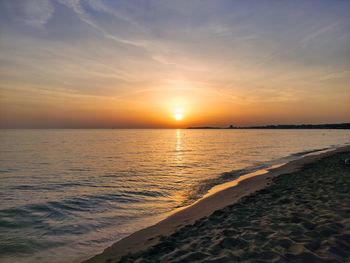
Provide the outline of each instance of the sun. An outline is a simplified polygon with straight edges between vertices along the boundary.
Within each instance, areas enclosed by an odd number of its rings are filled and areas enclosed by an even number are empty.
[[[174,117],[176,121],[181,121],[183,118],[183,110],[180,108],[176,108],[174,112]]]
[[[174,116],[175,120],[178,121],[182,120],[183,118],[183,114],[181,113],[175,113]]]

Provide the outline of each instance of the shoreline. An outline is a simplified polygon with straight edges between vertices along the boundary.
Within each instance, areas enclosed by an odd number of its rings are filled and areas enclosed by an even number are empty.
[[[153,246],[159,242],[162,236],[169,236],[177,230],[186,225],[192,224],[199,219],[206,217],[219,210],[236,203],[244,197],[249,195],[270,185],[273,178],[283,174],[287,174],[299,171],[304,166],[315,162],[325,157],[338,153],[350,150],[350,146],[346,145],[332,150],[317,152],[313,154],[307,154],[301,158],[281,165],[273,166],[266,170],[261,170],[241,176],[234,180],[214,187],[205,195],[191,205],[181,208],[172,212],[170,216],[156,224],[138,231],[118,241],[106,249],[101,253],[83,262],[89,263],[94,262],[105,262],[111,259],[115,261],[130,253],[137,253]]]

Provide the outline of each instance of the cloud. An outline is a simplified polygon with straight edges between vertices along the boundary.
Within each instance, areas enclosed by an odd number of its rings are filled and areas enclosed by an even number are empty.
[[[52,16],[55,10],[53,5],[50,0],[28,0],[24,1],[9,1],[8,3],[14,10],[17,13],[21,20],[23,20],[25,24],[38,28],[43,28]]]
[[[99,12],[111,15],[117,18],[128,22],[135,26],[137,26],[141,28],[141,25],[134,20],[125,13],[121,12],[114,8],[105,4],[104,1],[100,0],[88,0],[87,2],[89,6],[89,7],[98,12]]]
[[[73,10],[79,18],[79,19],[87,24],[96,30],[100,33],[106,38],[110,39],[117,42],[129,45],[136,46],[140,46],[138,43],[128,39],[123,38],[114,34],[110,33],[98,24],[84,8],[82,5],[80,0],[60,0],[60,2]],[[97,11],[99,11],[111,14],[117,16],[117,13],[113,11],[106,6],[101,2],[96,1],[93,5],[90,1],[89,6]]]
[[[320,79],[321,80],[331,80],[335,79],[348,78],[350,79],[350,70],[346,70],[346,71],[335,72],[331,72],[327,74],[321,76]]]
[[[338,20],[337,22],[321,27],[317,30],[311,33],[306,35],[300,42],[300,44],[302,47],[306,47],[311,42],[321,36],[326,34],[327,32],[335,29],[340,26]]]

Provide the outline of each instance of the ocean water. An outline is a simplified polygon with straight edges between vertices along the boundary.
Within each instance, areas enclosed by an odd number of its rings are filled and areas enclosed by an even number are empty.
[[[187,205],[204,195],[210,187],[234,179],[243,174],[276,164],[299,158],[305,154],[318,150],[350,144],[350,131],[344,130],[0,130],[0,262],[76,262],[100,252],[117,240],[141,228],[151,225],[164,218],[177,208]]]

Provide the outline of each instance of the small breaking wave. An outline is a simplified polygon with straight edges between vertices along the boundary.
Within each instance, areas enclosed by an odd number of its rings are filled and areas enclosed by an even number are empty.
[[[303,151],[291,154],[285,157],[279,158],[268,162],[262,163],[242,169],[233,170],[231,171],[222,173],[217,177],[204,180],[192,189],[189,192],[186,200],[177,207],[187,206],[204,196],[209,190],[215,186],[229,182],[235,180],[241,176],[261,170],[270,168],[274,165],[289,162],[300,158],[306,155],[323,151],[331,149],[333,147],[328,147],[326,148],[322,148]]]

